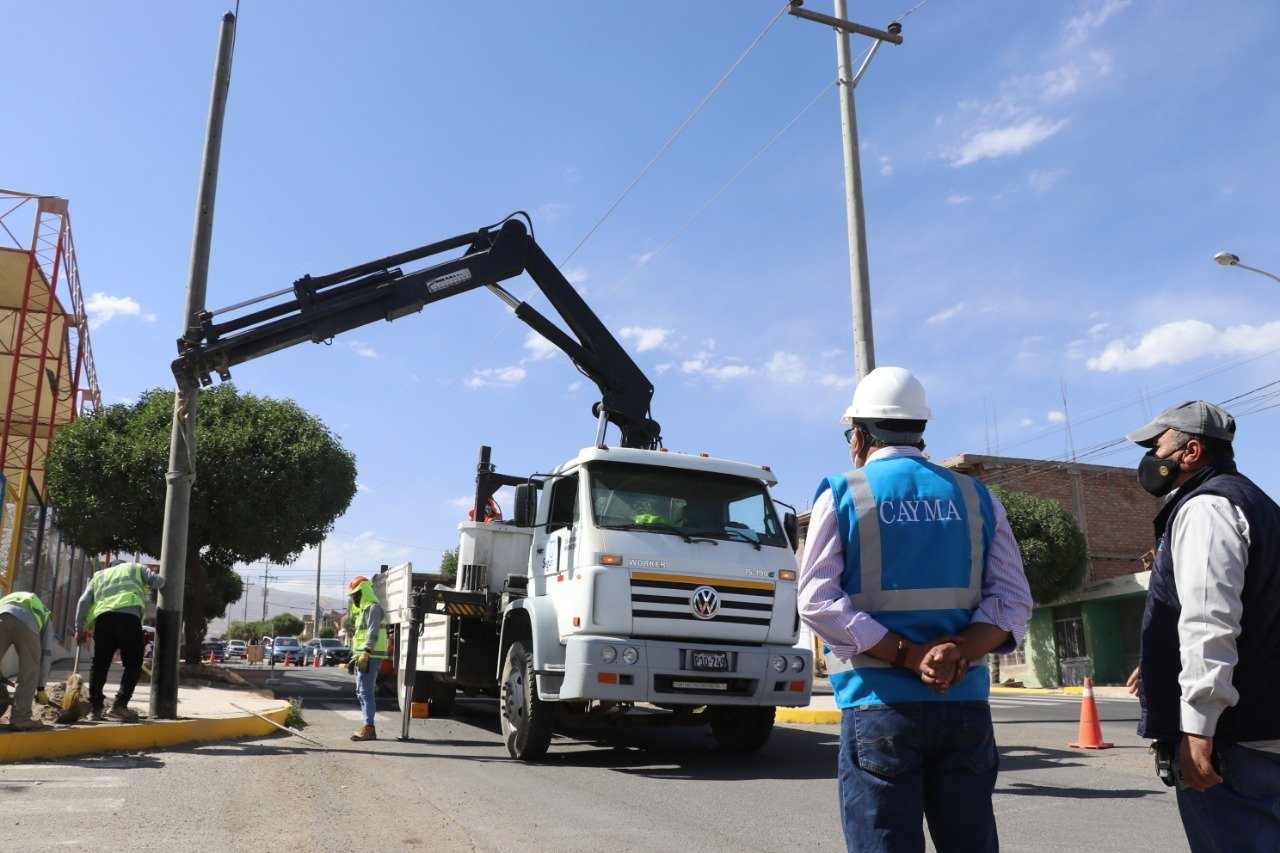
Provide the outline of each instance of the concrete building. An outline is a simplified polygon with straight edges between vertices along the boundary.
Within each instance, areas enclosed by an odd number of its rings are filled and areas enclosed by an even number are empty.
[[[1123,683],[1137,662],[1140,622],[1150,574],[1150,555],[1153,542],[1152,521],[1161,503],[1137,485],[1136,469],[1056,461],[969,454],[960,454],[939,464],[975,477],[985,483],[1055,501],[1076,520],[1086,538],[1088,563],[1082,586],[1058,600],[1035,607],[1024,643],[1015,653],[999,657],[1000,680],[1012,679],[1037,688],[1080,684],[1087,675],[1099,683]],[[800,516],[801,555],[807,531],[808,512]]]

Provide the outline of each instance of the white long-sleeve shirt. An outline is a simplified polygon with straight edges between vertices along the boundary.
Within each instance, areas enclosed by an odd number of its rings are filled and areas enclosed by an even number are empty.
[[[1182,732],[1213,737],[1220,715],[1239,700],[1239,693],[1233,684],[1233,673],[1238,660],[1237,639],[1241,631],[1242,597],[1250,543],[1250,526],[1242,510],[1220,495],[1194,495],[1179,508],[1170,531],[1170,545],[1175,583],[1181,607],[1178,623],[1180,655],[1180,724]],[[1243,745],[1280,753],[1280,740],[1251,741]]]

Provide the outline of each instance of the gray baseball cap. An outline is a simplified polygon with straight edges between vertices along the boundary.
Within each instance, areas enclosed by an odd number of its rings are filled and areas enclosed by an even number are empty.
[[[1148,424],[1130,433],[1125,438],[1143,447],[1154,447],[1157,440],[1166,430],[1173,429],[1192,435],[1218,439],[1229,442],[1233,440],[1237,428],[1234,417],[1218,406],[1202,401],[1187,401],[1165,409]]]

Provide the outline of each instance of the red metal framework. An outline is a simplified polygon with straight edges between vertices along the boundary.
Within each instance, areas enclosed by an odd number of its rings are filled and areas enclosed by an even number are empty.
[[[56,428],[101,405],[72,233],[67,200],[0,189],[0,398],[4,405],[0,442],[0,465],[6,478],[22,480],[22,472],[28,472],[43,495],[45,458]],[[69,295],[70,312],[59,299],[62,293]],[[30,242],[24,238],[29,226]]]

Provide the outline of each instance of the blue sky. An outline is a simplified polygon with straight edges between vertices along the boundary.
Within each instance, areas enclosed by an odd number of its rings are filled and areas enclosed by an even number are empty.
[[[850,300],[834,40],[830,29],[783,15],[781,1],[523,4],[242,2],[223,147],[208,302],[214,309],[285,287],[304,273],[323,274],[487,225],[518,209],[532,214],[538,239],[655,381],[654,411],[670,448],[772,465],[779,498],[805,508],[820,475],[848,466],[838,420],[852,391]],[[1135,465],[1136,448],[1091,454],[1165,406],[1193,396],[1220,402],[1276,381],[1280,347],[1280,284],[1211,262],[1221,249],[1278,272],[1279,7],[1264,0],[1228,0],[1207,8],[1158,0],[1072,0],[1060,3],[929,0],[903,21],[905,45],[883,47],[857,89],[877,363],[908,366],[925,381],[936,417],[926,436],[934,458],[988,452]],[[222,3],[30,4],[7,17],[2,71],[9,101],[0,142],[0,187],[68,198],[104,401],[132,401],[145,389],[168,385],[187,277],[199,167]],[[324,348],[306,344],[233,370],[240,389],[295,400],[324,421],[358,457],[360,492],[324,547],[325,591],[336,591],[345,577],[407,559],[431,568],[456,541],[480,443],[490,444],[501,471],[546,471],[594,439],[593,389],[559,353],[548,353],[494,296],[482,290],[428,307],[422,314],[348,333]],[[1280,412],[1264,400],[1239,408],[1241,466],[1274,495],[1280,493],[1280,466],[1267,451]],[[588,241],[573,250],[762,30],[758,45]],[[919,1],[853,0],[853,19],[881,27]],[[316,554],[307,551],[294,566],[273,569],[284,584],[313,589]]]

